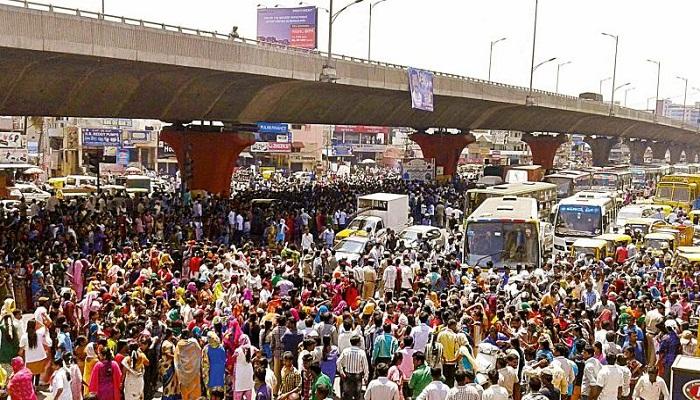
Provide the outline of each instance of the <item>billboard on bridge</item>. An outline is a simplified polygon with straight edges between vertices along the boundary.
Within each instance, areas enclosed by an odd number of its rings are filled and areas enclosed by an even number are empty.
[[[257,16],[257,40],[264,42],[268,42],[288,46],[309,49],[316,49],[317,45],[317,33],[318,11],[317,7],[295,7],[293,8],[259,8]]]
[[[431,112],[434,110],[433,87],[433,72],[412,68],[408,68],[408,74],[409,86],[412,103],[412,108]]]

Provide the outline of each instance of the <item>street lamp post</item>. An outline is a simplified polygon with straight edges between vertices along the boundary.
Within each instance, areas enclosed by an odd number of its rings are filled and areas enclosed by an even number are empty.
[[[490,42],[489,64],[488,71],[488,79],[489,83],[491,81],[492,61],[493,51],[494,45],[507,39],[508,38],[504,37],[497,40],[493,41]]]
[[[559,85],[560,71],[561,67],[572,63],[572,61],[566,61],[568,62],[560,63],[557,66],[556,84],[555,87],[555,92],[558,93],[559,93]]]
[[[608,78],[601,79],[599,82],[599,93],[602,97],[603,93],[602,92],[602,87],[603,83],[607,82],[607,81],[612,79],[612,77],[606,77]]]
[[[610,37],[615,39],[615,52],[613,68],[612,85],[613,88],[611,96],[609,116],[614,115],[614,100],[615,90],[616,74],[616,70],[618,51],[619,37],[618,35],[614,35],[607,33],[602,33],[602,35]]]
[[[658,103],[659,96],[660,80],[660,65],[661,67],[660,61],[653,60],[651,59],[647,59],[648,62],[653,63],[657,65],[657,77],[656,92],[654,108],[654,118],[656,121],[657,117],[657,111],[656,111]]]
[[[533,37],[532,50],[531,61],[530,82],[529,89],[530,95],[532,95],[533,87],[533,80],[535,68],[534,61],[535,61],[536,39],[537,27],[538,5],[538,0],[535,0],[534,22],[533,25]]]
[[[677,76],[676,77],[676,78],[684,81],[685,85],[684,94],[683,109],[683,113],[682,126],[686,125],[685,124],[686,118],[687,93],[688,85],[688,79],[683,77]]]
[[[628,93],[631,91],[637,89],[634,87],[629,88],[625,89],[624,94],[624,101],[623,105],[626,107],[627,107],[627,103]]]
[[[368,39],[368,53],[367,60],[371,62],[371,56],[372,34],[372,22],[373,8],[388,0],[379,0],[375,2],[370,4],[369,11],[369,18]]]
[[[352,6],[362,2],[365,0],[355,0],[338,11],[339,12],[334,13],[334,0],[329,0],[329,7],[328,42],[327,59],[321,74],[321,81],[332,82],[336,80],[336,76],[334,68],[332,66],[332,44],[333,24],[339,15]]]

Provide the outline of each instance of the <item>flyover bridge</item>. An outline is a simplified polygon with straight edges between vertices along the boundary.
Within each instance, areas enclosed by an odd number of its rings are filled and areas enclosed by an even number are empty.
[[[241,124],[269,121],[294,123],[347,124],[413,127],[420,131],[433,127],[452,128],[467,132],[471,129],[492,129],[565,134],[576,133],[590,136],[594,152],[607,154],[613,144],[623,138],[638,146],[669,149],[675,159],[674,149],[694,150],[698,145],[696,131],[670,119],[657,118],[646,112],[615,106],[611,116],[609,104],[563,95],[437,72],[434,80],[435,112],[412,110],[406,67],[336,55],[330,58],[339,79],[333,84],[319,80],[327,60],[324,53],[283,47],[217,33],[188,29],[150,22],[16,0],[3,0],[16,5],[0,5],[0,115],[28,115],[145,118],[167,121],[217,120]],[[438,165],[452,163],[452,158],[444,159],[442,149],[462,146],[474,139],[469,135],[432,135],[420,140],[420,133],[415,136],[427,155],[436,157]],[[551,164],[552,150],[563,136],[524,135],[537,162]]]

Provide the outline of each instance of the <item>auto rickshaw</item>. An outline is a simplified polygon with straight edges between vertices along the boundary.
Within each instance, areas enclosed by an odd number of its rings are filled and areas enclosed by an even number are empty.
[[[625,234],[621,234],[607,233],[594,237],[594,239],[600,239],[605,240],[608,244],[608,254],[614,254],[618,246],[622,246],[625,247],[630,244],[633,240],[631,236]]]
[[[627,220],[624,226],[626,232],[628,229],[634,235],[638,230],[643,237],[650,232],[654,226],[659,226],[666,225],[665,221],[652,218],[632,218]]]
[[[596,239],[582,238],[574,241],[571,252],[571,256],[575,261],[582,255],[585,257],[590,256],[597,260],[602,260],[614,254],[614,249],[612,253],[608,253],[608,241],[601,239]]]
[[[694,267],[700,264],[700,253],[680,253],[680,252],[675,255],[672,265],[673,268],[676,269],[686,266]]]
[[[667,252],[672,252],[677,246],[677,236],[668,232],[653,232],[647,234],[644,238],[644,247],[651,252],[653,256],[663,256]]]

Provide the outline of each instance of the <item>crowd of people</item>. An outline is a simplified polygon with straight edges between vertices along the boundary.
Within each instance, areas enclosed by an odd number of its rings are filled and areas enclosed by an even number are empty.
[[[153,399],[322,400],[342,397],[348,400],[553,400],[670,399],[668,388],[671,366],[677,354],[699,355],[697,341],[689,329],[700,300],[700,279],[693,265],[670,269],[660,257],[641,256],[630,262],[559,260],[542,265],[472,266],[461,263],[459,245],[437,247],[420,240],[407,248],[393,234],[376,241],[358,261],[335,259],[332,236],[354,216],[356,195],[378,192],[409,194],[412,221],[444,227],[451,243],[458,243],[466,183],[409,184],[395,177],[354,177],[330,183],[257,182],[227,198],[166,193],[134,198],[107,195],[21,203],[16,212],[0,211],[0,294],[4,300],[0,316],[0,383],[12,400],[32,400],[41,392],[48,392],[51,399],[148,400]]]

